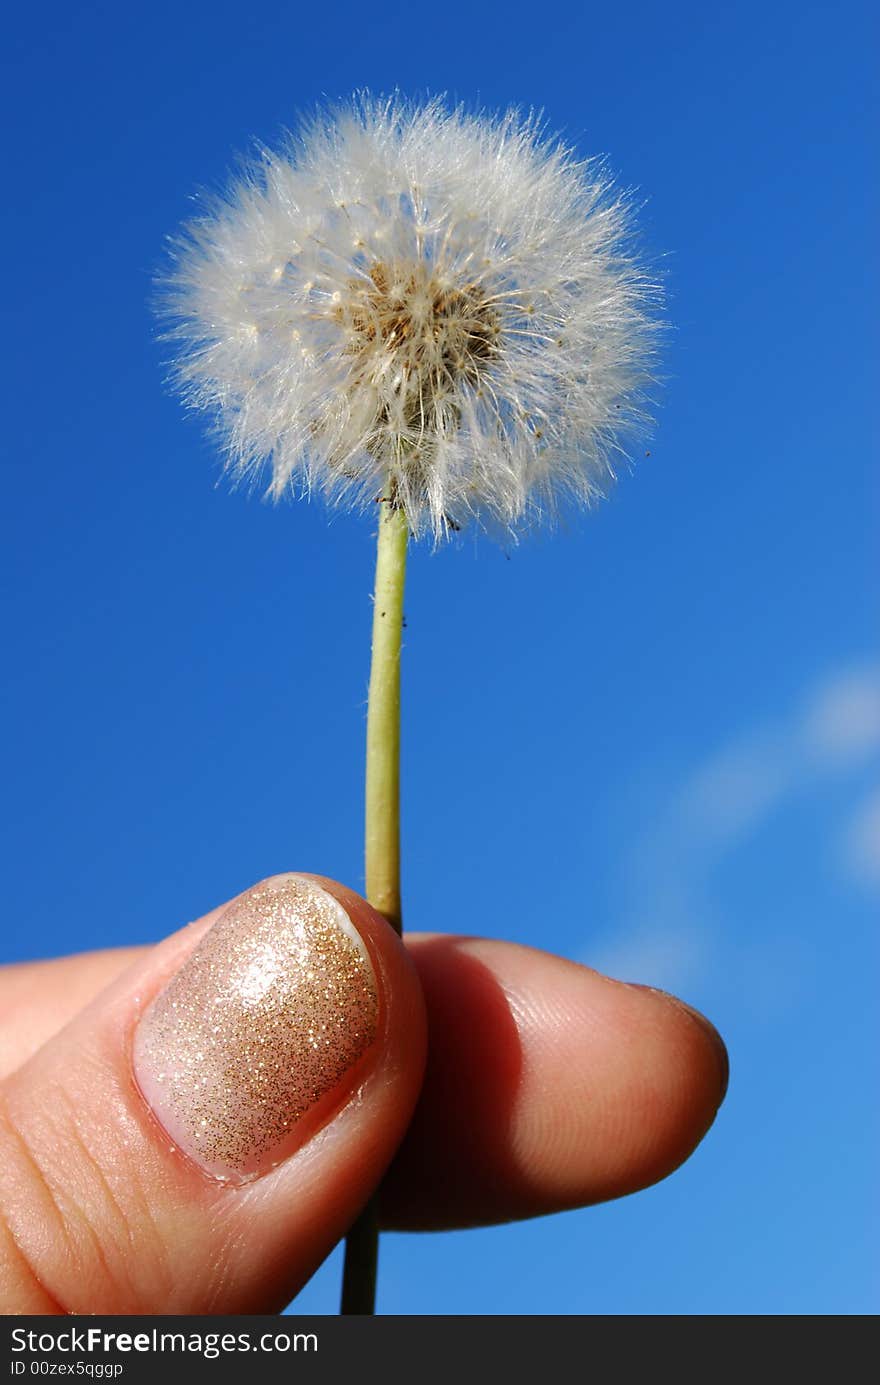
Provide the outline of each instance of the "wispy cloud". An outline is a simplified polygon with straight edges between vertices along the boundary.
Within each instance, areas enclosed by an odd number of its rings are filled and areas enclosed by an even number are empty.
[[[695,769],[673,796],[674,817],[678,826],[703,847],[731,842],[740,837],[769,815],[786,795],[797,773],[795,749],[785,734],[762,731],[754,732],[724,747]]]
[[[862,766],[880,747],[880,669],[869,667],[838,672],[810,690],[787,719],[748,731],[695,768],[677,793],[676,811],[681,826],[707,846],[712,842],[731,842],[760,823],[784,801],[823,779]]]
[[[845,868],[856,881],[871,889],[880,889],[880,789],[862,803],[848,825],[844,835],[842,859]]]
[[[867,668],[847,671],[830,680],[818,689],[808,703],[801,723],[799,739],[819,770],[831,771],[862,763],[880,748],[880,668]]]
[[[866,666],[839,670],[808,689],[785,718],[745,730],[696,765],[671,792],[655,818],[661,825],[636,844],[627,874],[630,894],[613,934],[597,952],[594,939],[588,960],[611,974],[674,988],[689,987],[704,973],[720,928],[712,877],[726,859],[775,815],[817,788],[855,776],[880,750],[880,667]],[[880,793],[862,805],[848,829],[839,862],[848,879],[865,884],[880,883]]]

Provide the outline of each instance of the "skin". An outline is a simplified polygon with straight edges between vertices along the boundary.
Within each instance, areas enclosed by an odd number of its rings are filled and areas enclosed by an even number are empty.
[[[721,1038],[704,1017],[662,992],[610,980],[588,968],[523,946],[476,938],[409,934],[404,945],[364,901],[337,883],[320,880],[344,905],[366,938],[382,975],[388,1023],[357,1099],[350,1101],[281,1165],[245,1187],[218,1184],[174,1150],[131,1079],[130,1037],[139,1009],[160,989],[221,911],[216,910],[155,947],[119,949],[0,969],[0,1300],[4,1313],[246,1313],[278,1311],[310,1277],[381,1179],[382,1222],[391,1229],[440,1229],[504,1221],[579,1207],[636,1191],[668,1175],[686,1159],[709,1129],[727,1086],[727,1057]]]

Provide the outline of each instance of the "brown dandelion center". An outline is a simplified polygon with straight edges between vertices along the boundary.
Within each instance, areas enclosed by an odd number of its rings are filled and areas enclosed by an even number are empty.
[[[349,292],[334,314],[348,333],[347,353],[353,358],[353,384],[371,387],[376,392],[377,426],[395,428],[400,436],[409,430],[438,432],[457,415],[456,393],[464,383],[474,386],[498,350],[499,322],[484,290],[475,282],[452,285],[426,264],[415,262],[375,262],[366,277],[349,281]]]

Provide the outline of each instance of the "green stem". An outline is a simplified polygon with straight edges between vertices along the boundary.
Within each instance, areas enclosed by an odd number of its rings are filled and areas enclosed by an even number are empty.
[[[390,498],[381,501],[374,596],[371,668],[368,703],[366,761],[365,848],[366,898],[400,935],[402,930],[399,823],[400,664],[408,528],[403,514]],[[374,1313],[378,1249],[378,1218],[375,1198],[370,1201],[346,1238],[341,1310],[344,1315]]]
[[[374,600],[371,667],[368,702],[366,760],[365,865],[367,899],[400,935],[402,929],[400,882],[399,803],[400,700],[400,661],[408,529],[404,515],[391,501],[382,500],[379,526]]]

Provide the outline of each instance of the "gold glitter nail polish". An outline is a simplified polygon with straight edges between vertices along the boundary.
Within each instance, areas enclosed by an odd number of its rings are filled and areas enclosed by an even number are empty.
[[[135,1029],[133,1056],[136,1083],[172,1141],[209,1174],[223,1180],[244,1181],[267,1171],[286,1157],[338,1107],[352,1089],[380,1030],[377,980],[365,946],[341,904],[313,881],[288,875],[260,884],[229,905],[170,983],[148,1007]]]

